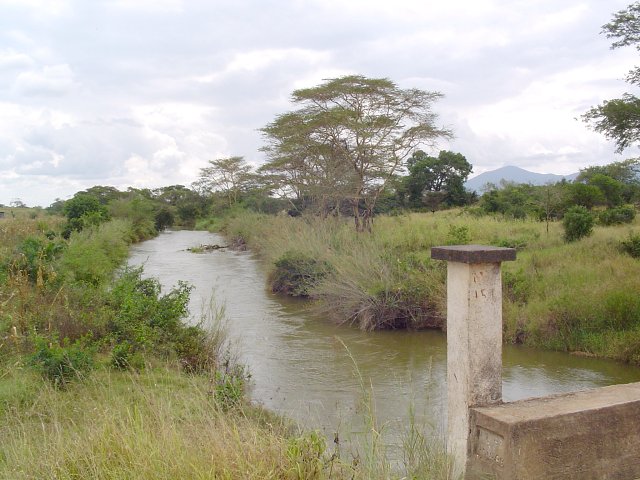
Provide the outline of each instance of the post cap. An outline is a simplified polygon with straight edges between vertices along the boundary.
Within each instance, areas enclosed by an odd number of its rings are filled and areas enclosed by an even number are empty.
[[[473,264],[482,263],[499,263],[503,261],[512,261],[516,259],[516,250],[511,248],[477,245],[456,245],[452,246],[440,246],[431,248],[431,258],[437,260],[442,260],[454,262]]]

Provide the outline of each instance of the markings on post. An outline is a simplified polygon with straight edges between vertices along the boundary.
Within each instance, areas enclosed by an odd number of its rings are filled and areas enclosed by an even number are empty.
[[[476,450],[475,454],[491,461],[502,467],[504,466],[504,441],[503,437],[495,433],[481,427],[477,427],[477,437]]]
[[[479,290],[475,290],[475,298],[485,297],[485,299],[488,295],[487,294],[487,290],[485,289],[481,289]]]

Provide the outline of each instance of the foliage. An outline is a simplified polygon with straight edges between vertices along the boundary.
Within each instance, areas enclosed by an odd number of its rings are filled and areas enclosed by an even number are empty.
[[[44,239],[38,236],[29,236],[18,246],[12,258],[8,260],[6,268],[14,275],[24,272],[33,283],[38,283],[41,287],[46,280],[55,278],[56,274],[51,264],[61,253],[65,247],[64,243],[54,240]],[[51,236],[55,240],[55,233]]]
[[[599,174],[607,176],[625,185],[640,184],[640,159],[636,158],[632,158],[621,161],[615,162],[605,165],[591,166],[581,169],[576,181],[580,182],[591,183],[590,181],[594,176]]]
[[[87,348],[79,340],[71,344],[67,341],[59,344],[55,338],[51,340],[43,337],[36,337],[35,342],[35,352],[30,358],[30,363],[49,381],[56,387],[63,388],[71,381],[75,378],[83,376],[93,368],[92,350]]]
[[[593,166],[582,169],[576,181],[592,184],[591,179],[599,174],[612,178],[621,184],[621,188],[619,193],[623,203],[631,203],[640,201],[640,159],[636,158],[631,158],[625,160],[601,166]]]
[[[450,131],[435,126],[436,117],[430,106],[443,95],[436,92],[428,92],[416,89],[400,89],[389,79],[373,79],[352,75],[329,80],[316,87],[293,91],[293,102],[300,106],[298,110],[280,115],[261,130],[269,143],[264,149],[270,160],[261,170],[271,175],[274,182],[300,199],[310,197],[324,215],[347,201],[358,231],[370,230],[375,203],[389,181],[402,167],[402,162],[420,145],[432,146],[436,139],[451,136]]]
[[[110,365],[114,368],[120,370],[126,370],[131,369],[141,371],[145,366],[144,358],[141,352],[137,351],[131,343],[125,340],[113,346],[111,354]]]
[[[615,142],[618,153],[640,140],[640,99],[633,94],[625,93],[621,98],[608,100],[586,112],[582,117],[584,121],[592,125],[594,129]],[[635,46],[636,50],[640,49],[640,2],[634,2],[625,9],[614,14],[613,20],[603,26],[603,32],[609,38],[615,39],[611,47],[613,49],[625,46]],[[637,87],[640,83],[640,67],[634,67],[627,76],[627,82]]]
[[[602,205],[606,203],[606,199],[604,193],[595,185],[585,184],[580,182],[576,182],[569,185],[569,200],[572,205],[577,205],[582,206],[590,210],[597,205]]]
[[[569,209],[564,216],[563,220],[564,236],[565,241],[572,242],[592,234],[594,219],[592,215],[584,206],[574,206]]]
[[[131,241],[135,242],[154,237],[158,231],[155,227],[155,213],[157,208],[153,200],[138,192],[130,192],[127,196],[113,201],[109,205],[110,214],[114,218],[126,220],[131,223]]]
[[[298,251],[286,251],[275,263],[275,268],[271,276],[271,286],[273,291],[284,293],[291,296],[308,297],[311,293],[313,289],[331,270],[331,266],[326,262],[320,261],[305,254]]]
[[[440,151],[438,157],[430,157],[424,152],[418,149],[407,161],[409,175],[403,179],[408,195],[409,204],[414,207],[419,207],[425,205],[432,210],[436,210],[438,205],[443,202],[450,206],[460,206],[466,204],[468,199],[465,189],[464,184],[472,170],[472,166],[462,154],[449,151]],[[431,201],[430,194],[443,193],[436,197],[435,201]]]
[[[244,367],[240,365],[230,365],[228,361],[224,364],[224,369],[216,369],[214,376],[214,398],[220,407],[225,411],[231,409],[241,407],[244,398],[246,383],[249,377]]]
[[[188,227],[194,225],[196,220],[200,214],[200,209],[198,205],[194,203],[190,202],[181,202],[177,208],[177,213],[182,225]]]
[[[312,431],[300,436],[289,439],[286,452],[286,456],[291,462],[292,466],[291,473],[293,479],[302,480],[321,478],[325,460],[324,456],[326,451],[326,442],[324,437],[316,431]]]
[[[599,213],[598,219],[600,224],[605,225],[614,225],[618,224],[631,223],[635,219],[636,213],[634,208],[630,206],[620,206],[622,207],[611,208],[603,211]]]
[[[446,245],[462,245],[470,243],[471,240],[469,232],[469,226],[464,225],[457,226],[453,224],[449,226],[449,232],[447,238]]]
[[[159,210],[158,210],[154,216],[154,225],[156,230],[160,232],[164,230],[169,227],[173,226],[174,222],[174,216],[171,210],[167,207],[163,207]]]
[[[82,230],[85,226],[92,225],[97,225],[109,219],[109,214],[105,205],[101,203],[98,198],[90,194],[84,193],[76,193],[73,198],[64,203],[63,214],[68,218],[68,232],[72,230],[78,231]],[[69,237],[67,232],[65,236]]]
[[[589,180],[589,184],[598,188],[604,197],[606,206],[610,208],[618,206],[622,203],[622,192],[624,188],[622,183],[604,174],[594,174]]]
[[[500,187],[492,186],[482,197],[480,201],[480,206],[483,211],[487,213],[499,213],[507,217],[514,219],[522,220],[529,216],[535,218],[539,218],[548,212],[549,217],[552,217],[558,209],[558,194],[554,192],[553,196],[549,196],[543,191],[543,187],[538,187],[528,184],[519,184],[508,182],[502,182]]]
[[[126,257],[131,236],[131,224],[123,220],[115,220],[99,226],[94,226],[73,234],[70,239],[65,253],[57,263],[57,268],[61,275],[69,282],[79,282],[96,287],[105,284],[107,280],[111,278],[113,271]]]
[[[621,242],[621,247],[622,251],[628,254],[634,258],[640,259],[640,234],[630,234],[629,237]]]
[[[247,164],[243,157],[236,156],[208,161],[211,166],[200,169],[200,175],[198,180],[194,184],[200,192],[209,194],[216,191],[222,192],[227,199],[229,207],[238,202],[240,194],[248,188],[252,181],[251,170],[251,166]]]

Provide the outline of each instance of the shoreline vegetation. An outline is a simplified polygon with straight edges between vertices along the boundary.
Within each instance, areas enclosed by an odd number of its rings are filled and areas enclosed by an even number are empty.
[[[367,418],[370,427],[361,441],[341,450],[315,431],[302,431],[288,421],[250,403],[244,393],[251,374],[235,361],[225,335],[222,310],[214,310],[197,324],[186,320],[190,285],[181,283],[164,293],[156,280],[143,277],[141,269],[122,268],[131,243],[153,236],[153,226],[126,218],[103,218],[99,223],[85,217],[63,238],[70,220],[27,209],[15,209],[16,215],[0,221],[0,478],[23,479],[124,478],[362,479],[413,478],[452,479],[451,463],[441,444],[417,425],[409,425],[401,458],[391,461],[374,418]],[[372,397],[363,390],[363,403]]]
[[[226,219],[221,229],[231,244],[247,245],[270,266],[269,279],[273,290],[284,294],[312,298],[314,307],[337,322],[352,324],[364,330],[384,328],[442,328],[446,318],[446,264],[430,259],[431,246],[474,243],[517,248],[517,261],[503,264],[503,302],[504,342],[595,356],[640,365],[640,289],[639,260],[630,254],[624,244],[631,245],[640,235],[640,223],[637,218],[626,224],[595,227],[592,235],[575,242],[564,241],[561,222],[546,223],[529,219],[511,220],[496,216],[479,216],[473,207],[435,212],[376,217],[373,233],[356,233],[348,221],[338,218],[273,216],[247,212],[236,213]]]

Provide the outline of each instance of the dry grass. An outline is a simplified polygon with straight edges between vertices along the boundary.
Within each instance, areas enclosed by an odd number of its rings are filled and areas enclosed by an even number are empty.
[[[205,376],[187,376],[170,367],[163,367],[136,374],[104,370],[65,391],[55,390],[22,370],[14,378],[5,371],[0,386],[13,385],[13,392],[0,388],[0,457],[0,478],[16,480],[49,478],[62,479],[258,479],[397,479],[404,478],[450,480],[450,461],[442,449],[415,433],[405,444],[412,449],[405,473],[390,468],[383,450],[372,443],[359,463],[329,456],[324,439],[314,432],[302,433],[268,412],[246,405],[230,410],[221,409],[211,393],[212,385]],[[379,436],[371,434],[369,438],[376,442]]]

